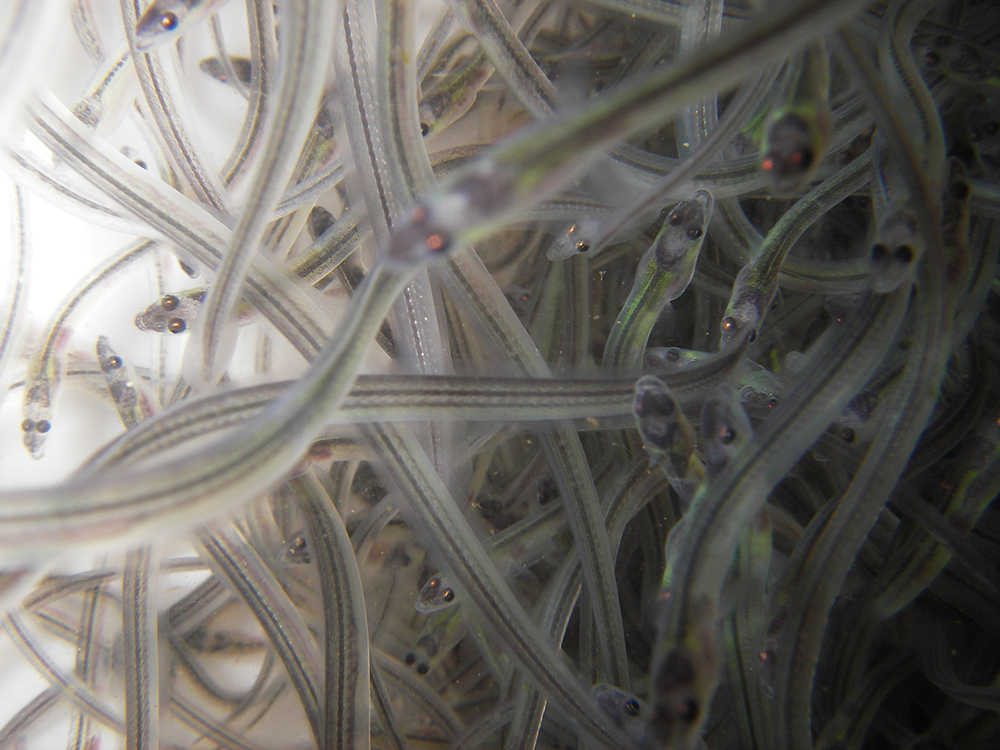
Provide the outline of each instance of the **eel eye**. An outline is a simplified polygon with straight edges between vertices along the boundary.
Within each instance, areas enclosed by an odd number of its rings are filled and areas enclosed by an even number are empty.
[[[890,254],[889,248],[884,243],[877,243],[872,249],[872,261],[879,262],[885,260]]]
[[[699,711],[698,703],[693,699],[688,699],[683,701],[678,708],[678,714],[684,721],[691,722],[695,721],[698,717]]]
[[[432,253],[442,253],[447,251],[451,245],[450,238],[446,235],[442,233],[435,233],[428,235],[425,241],[426,246]]]
[[[177,28],[179,21],[177,17],[173,12],[168,11],[163,13],[162,13],[159,19],[159,23],[162,30],[167,31],[172,31]]]

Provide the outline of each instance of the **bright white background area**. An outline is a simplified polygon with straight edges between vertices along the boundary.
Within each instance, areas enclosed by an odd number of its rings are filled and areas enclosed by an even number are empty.
[[[52,317],[90,272],[140,237],[100,225],[41,196],[22,189],[29,260],[23,279],[26,290],[20,316],[20,340],[0,371],[0,489],[47,485],[60,481],[124,429],[99,373],[86,377],[64,376],[54,408],[44,458],[35,461],[22,444],[24,381],[29,361],[37,352]],[[166,292],[176,292],[207,283],[204,277],[189,279],[172,254],[164,249],[134,264],[95,295],[74,316],[64,356],[69,370],[78,362],[96,363],[95,345],[99,336],[106,336],[119,355],[145,378],[158,369],[161,359],[167,363],[167,389],[176,375],[187,336],[163,336],[137,330],[134,316]],[[181,56],[190,108],[199,118],[192,124],[203,157],[212,167],[221,168],[241,128],[246,102],[238,93],[199,70],[199,61],[217,55],[208,23],[204,23],[184,36]],[[91,86],[98,70],[73,32],[70,0],[66,1],[46,40],[49,47],[28,92],[49,90],[70,110]],[[4,636],[0,638],[0,727],[48,685]],[[17,251],[13,240],[16,217],[12,166],[6,148],[0,148],[0,311],[15,286],[13,266]],[[152,171],[162,162],[149,133],[136,127],[133,115],[104,136],[112,147],[145,162]],[[30,747],[65,747],[71,708],[65,702],[30,731]],[[116,0],[86,0],[97,14],[107,55],[125,42]],[[228,52],[233,55],[248,55],[243,2],[230,2],[221,12]],[[11,143],[34,153],[46,163],[57,167],[53,157],[14,117],[0,145]],[[272,377],[293,377],[305,364],[281,342],[274,342]],[[256,325],[244,328],[232,372],[250,374],[258,333]],[[55,563],[61,573],[101,567],[102,560],[66,558]],[[165,576],[161,582],[164,607],[177,592],[193,584]],[[444,5],[436,0],[422,4],[421,25],[425,30]],[[72,672],[74,649],[55,647],[60,667]],[[332,300],[329,310],[336,315],[342,301]],[[135,82],[129,100],[142,97]],[[243,199],[236,193],[232,201],[236,206]]]
[[[53,313],[86,274],[137,237],[109,229],[51,204],[48,199],[24,191],[30,259],[20,355],[13,356],[0,374],[0,384],[5,391],[0,413],[0,488],[47,484],[61,479],[123,428],[98,378],[65,378],[56,403],[44,459],[33,461],[21,443],[23,389],[8,385],[23,380],[28,359],[36,349]],[[135,315],[166,292],[174,292],[206,284],[206,278],[189,279],[169,252],[159,252],[159,270],[151,259],[139,261],[93,298],[75,318],[66,353],[68,365],[82,359],[94,362],[97,337],[104,335],[127,363],[139,368],[157,368],[161,336],[140,331],[133,325]],[[184,35],[179,46],[190,110],[198,116],[189,126],[207,163],[221,169],[240,130],[247,102],[236,91],[199,70],[200,60],[218,55],[207,21]],[[33,88],[52,91],[68,109],[85,94],[99,72],[73,31],[68,0],[50,37],[51,50]],[[133,115],[104,137],[114,148],[146,163],[152,171],[162,164],[149,130],[136,128]],[[13,219],[12,182],[0,174],[0,278],[9,279],[12,257],[10,223]],[[220,12],[229,55],[248,56],[244,3],[229,2]],[[109,51],[125,42],[116,0],[89,0]],[[51,163],[53,156],[15,120],[10,126],[8,136]],[[421,3],[417,35],[424,34],[444,5],[436,0]],[[168,337],[168,363],[178,364],[186,336]],[[0,171],[10,170],[8,156],[0,157]],[[130,96],[142,98],[135,79]],[[292,376],[302,364],[298,359],[287,374]],[[253,344],[245,330],[241,336],[248,348]],[[0,302],[10,285],[0,283]],[[242,199],[237,191],[232,200],[237,206]],[[276,356],[282,356],[281,342],[276,344]]]

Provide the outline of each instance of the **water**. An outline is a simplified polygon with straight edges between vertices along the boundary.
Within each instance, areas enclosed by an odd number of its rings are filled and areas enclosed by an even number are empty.
[[[0,20],[0,69],[15,77],[0,105],[4,157],[0,369],[0,550],[4,558],[0,747],[434,747],[986,748],[997,745],[998,487],[997,292],[1000,59],[991,4],[908,2],[873,5],[798,2],[790,25],[769,24],[787,5],[753,11],[750,3],[472,4],[348,2],[345,28],[339,7],[302,2],[224,4],[214,21],[178,18],[178,35],[133,63],[125,30],[143,10],[98,0],[65,0]],[[651,373],[668,386],[663,395],[633,415],[633,383]],[[215,273],[224,257],[243,300],[229,311]],[[311,50],[290,85],[287,37]],[[699,188],[710,213],[696,222],[684,212]],[[274,125],[278,106],[295,112],[280,140]]]

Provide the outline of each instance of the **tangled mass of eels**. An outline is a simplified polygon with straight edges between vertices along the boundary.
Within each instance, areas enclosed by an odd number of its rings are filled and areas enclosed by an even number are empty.
[[[549,749],[614,750],[973,750],[1000,747],[1000,471],[1000,4],[983,0],[162,0],[4,0],[0,15],[0,569],[0,748],[303,750]]]

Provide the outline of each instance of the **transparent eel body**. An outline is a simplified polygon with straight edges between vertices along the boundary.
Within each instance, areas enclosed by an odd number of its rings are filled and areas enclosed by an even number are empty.
[[[631,750],[997,746],[1000,532],[995,502],[1000,483],[1000,225],[1000,7],[961,0],[667,0],[447,0],[241,0],[14,0],[0,4],[0,352],[0,690],[6,699],[0,746],[271,749],[348,748],[519,750],[574,747]]]

